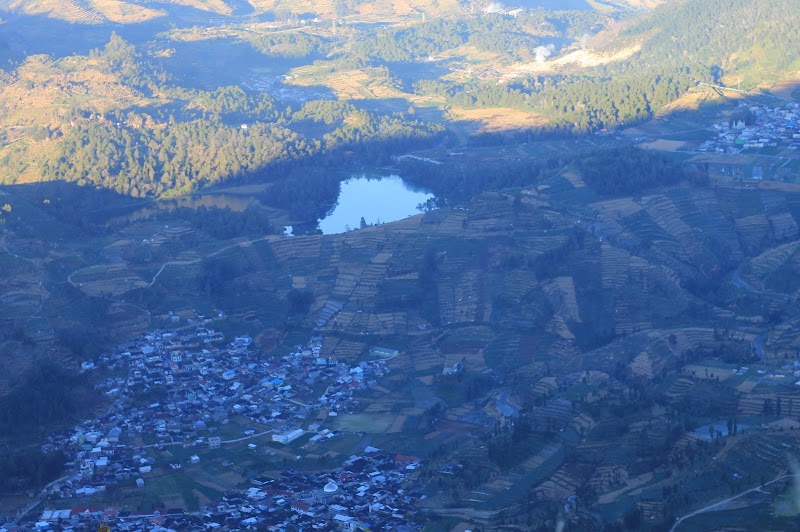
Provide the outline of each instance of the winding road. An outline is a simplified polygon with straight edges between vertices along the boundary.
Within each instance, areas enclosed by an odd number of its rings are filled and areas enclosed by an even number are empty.
[[[784,474],[764,484],[747,490],[737,495],[709,505],[677,519],[669,531],[674,532],[683,522],[699,514],[722,509],[721,507],[741,497],[754,492],[760,491],[765,487],[778,482],[799,476],[795,474]]]
[[[741,270],[743,263],[732,273],[732,283],[737,287],[745,291],[750,294],[768,297],[774,299],[787,303],[798,303],[798,298],[791,295],[759,290],[748,283],[741,278]],[[764,346],[764,333],[756,335],[752,343],[753,350],[759,358],[762,364],[766,364],[767,361]],[[794,315],[781,322],[784,324],[794,319]]]
[[[238,247],[246,247],[260,241],[265,241],[276,238],[276,235],[269,235],[264,237],[240,242],[226,246],[214,252],[202,257],[196,259],[181,261],[177,260],[165,262],[155,274],[147,286],[149,288],[155,284],[158,278],[167,266],[186,266],[199,263],[209,258],[220,254],[228,250]],[[72,273],[67,277],[67,282],[74,287],[79,288],[81,287],[73,281],[72,277],[78,270]],[[131,288],[117,294],[118,296],[127,293],[135,288]]]

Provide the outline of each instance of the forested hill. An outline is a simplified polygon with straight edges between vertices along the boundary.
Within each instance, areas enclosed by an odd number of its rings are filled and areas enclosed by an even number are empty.
[[[371,7],[369,17],[378,17],[385,1],[342,1],[338,23],[292,15],[278,22],[243,22],[217,27],[218,19],[205,19],[195,27],[158,32],[145,25],[130,33],[130,44],[115,34],[105,46],[78,53],[71,49],[2,62],[4,34],[0,32],[0,106],[0,184],[58,179],[99,186],[137,197],[182,194],[236,177],[270,179],[304,166],[333,168],[358,163],[382,164],[406,149],[452,142],[469,145],[471,133],[486,131],[472,125],[498,115],[503,131],[524,130],[524,134],[582,134],[648,120],[693,89],[698,80],[754,88],[797,75],[800,68],[797,0],[672,0],[652,10],[603,12],[595,10],[551,11],[546,9],[488,12],[487,2],[462,3],[440,0],[437,10],[426,11],[424,3],[405,10],[401,23],[350,24]],[[231,64],[197,58],[216,48]],[[24,9],[30,2],[0,0],[0,8]],[[278,3],[264,1],[252,15],[277,10]],[[17,32],[14,50],[35,39]],[[314,14],[311,4],[296,2],[291,9]],[[207,9],[224,7],[222,0],[201,2]],[[75,34],[84,47],[91,31]],[[653,7],[653,3],[638,2],[636,7]]]
[[[800,22],[800,11],[795,0],[779,0],[764,2],[749,0],[678,0],[615,23],[607,23],[606,28],[589,41],[586,50],[573,52],[579,58],[587,55],[598,58],[622,57],[623,59],[602,61],[596,66],[570,72],[563,68],[518,78],[507,84],[477,82],[460,87],[418,84],[420,90],[447,94],[452,105],[471,108],[486,108],[504,106],[530,110],[548,117],[553,128],[582,132],[646,119],[686,93],[699,81],[739,86],[743,89],[769,88],[781,79],[796,77],[800,67],[800,35],[796,30]]]
[[[666,69],[685,72],[701,80],[739,84],[750,88],[765,82],[775,82],[783,73],[800,71],[800,8],[796,0],[683,0],[665,5],[644,16],[632,19],[619,34],[619,38],[611,39],[604,45],[605,49],[621,48],[643,42],[641,51],[633,58],[633,65],[660,65]]]
[[[482,0],[339,0],[328,1],[308,0],[248,0],[240,2],[235,0],[173,0],[169,2],[151,2],[147,0],[108,0],[92,2],[77,0],[0,0],[0,10],[14,11],[20,13],[42,15],[81,24],[99,24],[110,22],[121,24],[135,24],[158,19],[180,19],[188,14],[189,19],[196,19],[200,14],[226,20],[235,20],[241,17],[271,16],[276,18],[299,17],[343,20],[350,18],[357,20],[388,21],[406,18],[418,18],[424,13],[429,16],[452,16],[463,13],[496,9],[497,2]],[[548,1],[532,2],[522,0],[503,2],[508,8],[523,7],[562,9],[573,9],[579,6],[585,9],[595,9],[599,11],[636,10],[652,8],[668,0],[597,0],[593,2],[574,0],[570,2]]]
[[[234,177],[258,174],[261,179],[270,179],[269,168],[279,165],[281,174],[304,165],[336,164],[338,154],[357,157],[368,149],[371,160],[386,160],[386,149],[403,150],[419,142],[430,143],[444,131],[440,124],[425,123],[402,113],[389,115],[360,110],[351,105],[332,105],[329,100],[310,100],[297,109],[264,93],[245,92],[240,86],[224,87],[214,91],[192,90],[175,86],[164,72],[140,56],[137,49],[114,34],[107,45],[86,57],[74,56],[56,62],[44,56],[29,58],[5,84],[0,84],[0,97],[11,103],[0,114],[0,123],[12,124],[6,131],[22,130],[30,142],[16,142],[9,132],[7,145],[0,142],[0,183],[59,180],[106,188],[137,197],[181,194]],[[96,96],[88,101],[74,97],[79,90]],[[58,105],[61,98],[75,101],[71,106]],[[42,95],[53,99],[51,107]]]

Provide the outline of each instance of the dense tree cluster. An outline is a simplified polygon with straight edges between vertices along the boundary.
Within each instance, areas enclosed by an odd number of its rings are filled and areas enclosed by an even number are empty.
[[[91,50],[89,57],[97,61],[98,65],[103,72],[117,76],[126,85],[150,92],[157,90],[158,86],[166,81],[167,77],[165,72],[152,64],[143,60],[136,48],[113,31],[105,48]]]
[[[339,184],[341,177],[335,172],[324,168],[299,166],[288,173],[285,178],[277,181],[265,192],[261,196],[261,200],[264,204],[287,208],[292,217],[299,220],[315,221],[324,216],[328,208],[335,202],[339,192]]]
[[[248,94],[239,86],[226,86],[210,92],[200,91],[188,104],[189,109],[198,108],[204,113],[218,120],[222,119],[229,123],[235,121],[239,122],[256,120],[263,121],[273,121],[279,118],[280,110],[273,98],[267,93]]]
[[[3,450],[0,454],[0,493],[18,493],[22,490],[41,486],[57,478],[64,471],[65,458],[61,452],[45,454],[38,449],[29,449]]]
[[[750,0],[694,0],[670,4],[668,9],[657,9],[649,16],[630,24],[620,36],[632,38],[643,35],[653,35],[634,62],[626,68],[636,68],[643,64],[660,65],[666,70],[685,71],[702,81],[716,81],[727,72],[734,71],[742,75],[742,80],[749,88],[766,79],[773,80],[800,58],[800,36],[797,31],[797,4],[792,0],[772,0],[768,2],[758,2]]]
[[[345,117],[350,115],[356,111],[355,106],[351,103],[339,100],[314,100],[304,103],[300,110],[294,113],[291,120],[300,122],[306,120],[323,123],[330,125],[340,121]]]
[[[115,75],[121,83],[148,94],[159,93],[171,97],[173,104],[97,113],[94,109],[71,108],[68,113],[69,124],[64,124],[56,133],[43,128],[42,137],[58,136],[57,148],[44,153],[36,167],[43,180],[60,180],[101,187],[135,197],[174,195],[187,193],[207,185],[234,178],[258,177],[278,180],[295,166],[307,166],[309,156],[325,156],[328,166],[339,159],[335,152],[346,152],[372,160],[383,160],[387,151],[406,148],[420,141],[428,141],[443,133],[444,126],[420,122],[401,113],[390,115],[356,109],[352,104],[329,101],[308,102],[297,112],[267,94],[248,92],[237,86],[208,91],[182,89],[168,84],[159,70],[141,59],[137,49],[114,33],[105,48],[92,51],[91,57],[102,71]],[[313,172],[304,188],[278,186],[275,196],[285,198],[298,194],[308,194],[298,211],[311,212],[310,203],[317,204],[322,195],[329,204],[333,185]],[[1,181],[12,184],[28,164],[25,150],[10,149],[4,153],[0,162],[5,169]],[[322,138],[310,140],[300,132],[304,120],[337,125]]]
[[[93,185],[111,189],[123,194],[139,196],[188,193],[194,189],[255,170],[271,162],[294,159],[310,154],[310,149],[301,136],[288,129],[267,124],[255,124],[247,130],[234,126],[227,126],[209,119],[201,119],[188,122],[179,122],[164,128],[149,128],[137,129],[94,121],[82,122],[68,132],[60,146],[57,156],[45,162],[42,169],[43,178],[76,181],[79,185]]]
[[[403,28],[390,28],[379,31],[373,36],[357,43],[343,54],[345,61],[359,60],[367,64],[384,64],[392,62],[404,62],[424,60],[448,50],[466,45],[471,45],[482,51],[495,53],[504,59],[525,60],[533,57],[533,49],[542,42],[535,34],[527,19],[513,19],[498,15],[456,19],[439,19]]]
[[[662,154],[633,148],[619,148],[599,151],[578,160],[576,165],[586,183],[602,195],[632,195],[654,187],[673,185],[685,180],[700,177],[692,174],[689,168]]]
[[[0,432],[5,435],[21,436],[41,427],[68,419],[84,409],[86,405],[85,400],[88,396],[87,384],[82,382],[76,375],[50,362],[41,362],[36,365],[10,394],[0,399]]]
[[[664,74],[653,71],[645,71],[636,75],[610,76],[543,76],[527,79],[511,84],[477,81],[462,85],[450,85],[439,81],[421,80],[414,85],[414,90],[418,95],[444,97],[452,106],[464,108],[481,108],[506,107],[539,113],[550,119],[553,129],[584,133],[628,122],[640,121],[649,118],[656,111],[678,98],[694,83],[685,76]]]
[[[260,52],[266,55],[281,57],[297,58],[322,55],[328,48],[326,40],[318,36],[302,32],[294,32],[290,33],[284,32],[261,35],[250,41],[255,48]]]
[[[553,169],[560,167],[564,162],[556,159],[537,161],[524,160],[516,161],[486,161],[476,165],[473,161],[450,161],[445,165],[434,165],[424,161],[405,159],[400,163],[405,181],[432,191],[451,202],[459,203],[483,191],[528,186],[538,182],[544,177],[552,174]]]
[[[716,0],[711,2],[691,1],[656,10],[642,21],[630,24],[616,41],[627,45],[644,35],[652,36],[640,51],[628,60],[594,68],[582,75],[557,75],[533,76],[511,84],[499,84],[495,79],[477,80],[464,84],[437,80],[417,80],[413,87],[415,94],[444,98],[450,105],[466,108],[508,107],[541,113],[549,118],[553,128],[585,132],[648,119],[657,111],[681,96],[698,81],[718,82],[725,73],[733,71],[741,74],[740,79],[752,86],[766,79],[770,80],[800,59],[796,34],[792,29],[797,21],[783,15],[791,10],[791,0],[785,0],[764,4],[741,0],[732,3]],[[603,21],[582,16],[574,20],[567,12],[546,19],[546,23],[577,40],[601,26]],[[402,30],[422,40],[411,50],[437,50],[455,43],[460,33],[445,25],[437,38],[427,38],[424,31]],[[469,42],[477,45],[484,34],[466,24],[463,31],[472,31]],[[380,51],[392,49],[379,41],[372,44],[374,51],[368,57],[383,57]],[[500,31],[498,35],[512,39],[510,46],[520,46],[511,33]],[[601,45],[602,52],[613,52],[616,45]],[[503,38],[492,36],[494,44],[503,42]],[[393,52],[387,57],[401,57],[400,52]],[[416,59],[407,53],[403,60]]]
[[[262,235],[271,233],[273,229],[268,217],[264,211],[251,206],[240,212],[225,208],[200,206],[196,208],[189,208],[185,207],[179,208],[169,214],[169,218],[177,217],[187,221],[196,229],[217,239],[224,240],[240,237],[246,235]]]

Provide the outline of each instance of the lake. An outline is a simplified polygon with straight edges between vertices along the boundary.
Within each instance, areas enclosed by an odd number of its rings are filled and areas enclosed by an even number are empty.
[[[419,213],[417,206],[434,197],[432,194],[414,188],[407,184],[398,175],[384,176],[364,175],[354,176],[340,184],[340,191],[337,203],[328,215],[319,222],[319,227],[323,234],[336,234],[359,228],[362,216],[367,224],[373,224],[397,221]]]

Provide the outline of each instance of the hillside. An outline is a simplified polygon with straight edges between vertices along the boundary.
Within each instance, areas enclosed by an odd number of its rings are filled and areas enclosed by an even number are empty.
[[[323,351],[353,362],[371,345],[390,345],[403,353],[391,361],[392,377],[363,399],[359,419],[375,419],[373,442],[401,454],[432,448],[430,472],[451,488],[426,503],[435,512],[451,506],[466,520],[473,509],[489,513],[507,506],[517,518],[544,522],[548,506],[577,493],[584,505],[610,521],[642,502],[637,493],[667,490],[666,506],[647,507],[657,521],[729,491],[715,480],[722,468],[742,473],[744,487],[760,481],[755,469],[772,479],[783,468],[782,456],[769,448],[799,445],[794,432],[780,433],[770,426],[792,422],[786,408],[800,399],[791,381],[776,381],[786,356],[795,356],[794,309],[785,295],[795,296],[800,194],[796,187],[747,184],[713,173],[694,184],[684,181],[665,187],[642,181],[633,196],[597,180],[586,167],[567,165],[554,174],[529,177],[514,190],[478,192],[458,209],[438,209],[397,222],[337,235],[281,237],[262,227],[243,225],[244,216],[275,219],[277,214],[256,203],[243,212],[162,208],[136,215],[146,203],[63,184],[3,188],[3,249],[4,367],[10,368],[4,394],[28,374],[20,353],[60,353],[60,363],[72,368],[116,342],[184,315],[224,311],[229,330],[245,330],[270,350],[313,329],[325,338]],[[698,427],[735,417],[751,437],[707,438]],[[492,428],[503,420],[501,398],[523,411],[526,434]],[[410,400],[411,389],[440,403],[437,425],[426,424],[423,411]],[[457,474],[437,472],[446,465],[470,462],[470,469]],[[765,338],[760,363],[750,346],[756,336]],[[298,312],[289,302],[309,293],[309,305]],[[537,502],[524,510],[515,503],[534,492]],[[463,372],[447,375],[454,360],[463,363]],[[345,417],[334,425],[347,434],[350,421]],[[238,225],[242,230],[228,236],[219,230]],[[586,515],[580,511],[569,517],[579,523]]]
[[[785,473],[800,450],[800,312],[800,89],[797,0],[592,0],[507,2],[440,0],[173,0],[0,0],[0,439],[0,516],[14,514],[70,461],[84,467],[85,449],[68,456],[53,451],[59,429],[71,440],[76,422],[103,418],[132,456],[145,448],[157,458],[144,486],[136,484],[134,459],[111,474],[93,466],[43,505],[68,506],[62,496],[94,481],[110,488],[80,501],[83,506],[152,513],[158,507],[195,511],[267,478],[276,490],[263,503],[301,509],[280,481],[313,471],[351,481],[362,465],[358,456],[336,471],[344,459],[379,448],[417,484],[411,492],[417,520],[441,529],[587,530],[664,530],[682,516],[696,529],[789,529],[797,522]],[[339,206],[345,179],[390,175],[423,195],[415,215],[393,223],[370,225],[361,213],[360,229],[324,235],[319,222]],[[245,396],[221,371],[214,389],[204,377],[217,362],[203,347],[206,323],[223,346],[241,334],[252,338],[252,359],[231,358],[231,365],[254,381]],[[170,350],[131,362],[128,342],[147,333],[185,328],[204,335],[162,344]],[[272,417],[320,438],[278,445]],[[128,403],[142,419],[163,407],[157,436],[130,422]],[[313,337],[316,347],[302,373],[290,354]],[[216,402],[209,415],[180,419],[176,412]],[[212,434],[238,446],[206,451]],[[328,399],[321,371],[343,387]],[[181,357],[184,346],[196,351],[202,366]],[[386,489],[370,476],[370,498]],[[188,389],[170,389],[179,373]]]
[[[757,2],[747,0],[725,1],[724,0],[674,2],[663,6],[640,18],[633,19],[620,30],[616,30],[607,37],[598,36],[607,41],[606,47],[621,48],[626,43],[644,42],[641,50],[634,59],[646,64],[656,64],[675,69],[685,69],[686,73],[698,79],[749,88],[769,88],[784,76],[792,77],[800,70],[800,56],[796,34],[790,29],[797,26],[799,16],[793,1]]]
[[[192,20],[196,22],[211,21],[214,16],[235,20],[241,17],[255,18],[266,14],[279,18],[290,15],[314,18],[343,20],[395,21],[420,19],[423,15],[430,17],[452,16],[472,11],[492,11],[491,2],[479,0],[460,1],[456,0],[374,0],[364,1],[344,0],[300,1],[286,2],[278,0],[250,0],[243,2],[220,0],[173,0],[153,8],[150,2],[142,0],[93,0],[87,1],[69,0],[62,2],[50,0],[1,0],[0,9],[33,15],[42,15],[81,24],[100,24],[106,22],[122,24],[135,24],[164,17]],[[508,8],[591,9],[607,13],[629,10],[651,9],[665,0],[607,0],[593,1],[577,0],[569,3],[547,1],[535,2],[522,0],[518,2],[506,2]]]
[[[240,16],[257,17],[266,14],[271,16],[300,15],[327,19],[340,18],[364,18],[377,21],[396,20],[425,13],[434,16],[438,16],[458,13],[462,9],[456,0],[436,2],[420,1],[399,1],[377,0],[369,2],[301,1],[287,3],[276,0],[251,0],[247,2],[239,2],[220,0],[175,0],[153,9],[150,2],[139,0],[103,0],[54,2],[50,0],[3,0],[0,4],[0,9],[24,14],[41,15],[81,24],[99,24],[110,22],[121,24],[135,24],[169,16],[181,21],[184,17],[197,22],[211,22],[215,16],[234,20]]]
[[[431,13],[377,26],[356,24],[359,13],[336,25],[306,16],[263,21],[256,17],[224,23],[194,21],[190,27],[137,24],[123,40],[106,23],[84,27],[47,21],[55,34],[65,25],[71,32],[48,48],[44,35],[36,35],[36,18],[15,17],[25,28],[9,34],[0,61],[6,70],[0,78],[0,181],[8,183],[58,179],[100,185],[137,196],[179,194],[227,180],[268,178],[278,165],[297,162],[308,156],[335,159],[367,139],[386,144],[376,157],[357,153],[365,164],[382,164],[391,148],[429,141],[468,143],[470,137],[488,132],[587,133],[641,122],[681,107],[680,101],[700,82],[735,85],[746,90],[773,90],[791,100],[800,61],[791,30],[798,22],[789,0],[778,0],[757,11],[753,3],[686,0],[619,14],[593,10],[472,13],[453,3],[437,3],[444,17]],[[372,9],[379,18],[401,4],[355,3],[347,9]],[[214,156],[202,149],[202,137],[214,137]],[[222,5],[204,4],[192,8],[224,12]],[[173,149],[155,149],[168,136]],[[725,24],[727,10],[732,10],[736,24]],[[81,42],[81,36],[101,44],[95,48]],[[264,3],[259,9],[277,9],[277,3]],[[239,141],[253,149],[236,150]],[[324,117],[309,108],[325,108]],[[331,106],[331,98],[348,104]],[[298,11],[311,7],[292,3]]]

